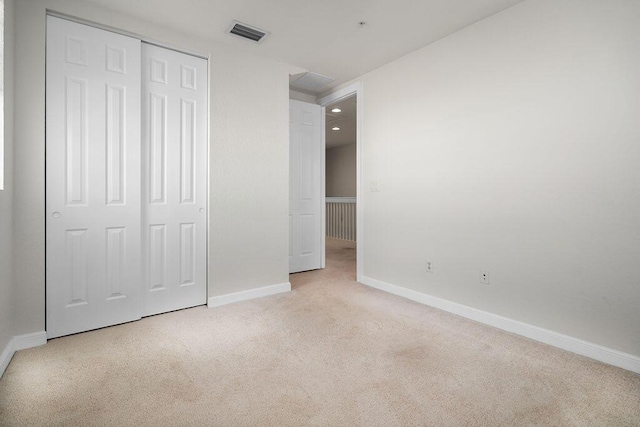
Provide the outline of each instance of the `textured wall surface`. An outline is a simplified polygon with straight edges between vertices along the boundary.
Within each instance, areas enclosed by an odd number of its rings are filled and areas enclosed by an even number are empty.
[[[520,4],[361,77],[365,92],[363,129],[364,265],[366,276],[640,356],[640,146],[640,2],[623,0],[531,0]],[[490,285],[479,284],[479,270],[490,271]],[[379,181],[380,192],[370,193],[370,181]],[[425,260],[433,261],[434,273],[425,273]]]
[[[228,51],[218,54],[212,65],[212,90],[211,133],[212,141],[210,194],[211,212],[211,229],[209,278],[212,282],[210,297],[268,285],[288,282],[289,224],[289,100],[287,68],[282,64]]]

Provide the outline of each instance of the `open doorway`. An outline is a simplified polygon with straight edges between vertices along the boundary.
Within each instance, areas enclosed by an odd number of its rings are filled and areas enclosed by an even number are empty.
[[[351,264],[355,264],[355,281],[361,281],[363,269],[362,243],[364,238],[363,225],[361,165],[362,87],[359,81],[320,98],[290,90],[290,196],[289,219],[290,228],[289,261],[289,274],[303,272],[306,277],[308,272],[326,269],[330,257],[337,256],[344,260],[351,258]],[[340,150],[349,151],[350,157],[355,159],[351,161],[346,193],[343,185],[329,178],[327,194],[326,159],[328,154],[330,164],[333,157],[345,160],[340,154]],[[334,203],[333,198],[345,198],[350,210],[344,214],[356,216],[349,218],[341,217],[341,223],[347,223],[347,227],[341,229],[342,234],[326,234],[339,233],[326,226],[334,212],[331,208],[327,209],[327,202]],[[327,254],[327,247],[332,243],[343,252]],[[336,148],[335,152],[327,153],[326,140],[330,134],[329,150]],[[318,211],[302,210],[312,205]],[[355,190],[353,178],[353,162],[355,162]],[[312,228],[304,229],[305,224]],[[336,190],[336,185],[343,189]],[[300,264],[304,261],[310,264]]]
[[[325,258],[327,267],[348,270],[356,280],[357,217],[358,162],[357,137],[357,94],[353,93],[347,96],[325,104]]]

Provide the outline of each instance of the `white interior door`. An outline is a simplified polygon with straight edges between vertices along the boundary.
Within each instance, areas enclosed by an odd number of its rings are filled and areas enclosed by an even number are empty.
[[[138,319],[142,313],[140,277],[140,57],[141,49],[139,40],[52,17],[47,17],[46,128],[46,262],[47,334],[50,338]]]
[[[199,305],[206,304],[206,277],[207,123],[207,62],[203,59],[144,43],[142,49],[143,119],[143,155],[144,159],[143,214],[146,221],[143,231],[143,246],[145,275],[144,316]]]
[[[322,106],[316,105],[290,99],[290,242],[289,257],[290,273],[322,268],[322,247],[323,243],[322,228],[322,209],[323,199],[322,188],[324,145],[322,137]]]

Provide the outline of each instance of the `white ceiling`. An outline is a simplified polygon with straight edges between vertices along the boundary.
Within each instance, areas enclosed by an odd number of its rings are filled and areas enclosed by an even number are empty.
[[[325,137],[326,143],[326,149],[332,148],[353,143],[356,143],[356,122],[357,124],[356,101],[357,97],[354,95],[335,103],[327,106],[325,115],[326,121]],[[336,107],[343,111],[334,114],[331,110]],[[340,131],[333,131],[332,127],[339,127]]]
[[[325,90],[348,81],[522,1],[517,0],[260,0],[86,0],[105,7],[206,39],[216,41],[238,49],[273,59],[336,79]],[[272,33],[262,43],[256,44],[225,33],[234,19]],[[357,24],[362,21],[367,23],[362,27]]]

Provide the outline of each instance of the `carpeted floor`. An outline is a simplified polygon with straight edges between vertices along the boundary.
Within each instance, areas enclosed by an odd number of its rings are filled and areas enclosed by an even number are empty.
[[[522,426],[526,425],[583,426],[640,426],[640,376],[451,315],[355,283],[355,251],[352,243],[329,239],[326,270],[292,275],[293,292],[212,309],[202,307],[146,318],[141,321],[53,340],[45,346],[18,352],[0,382],[0,425],[84,425],[135,425],[304,426],[309,425],[356,426],[432,425],[437,426]]]

